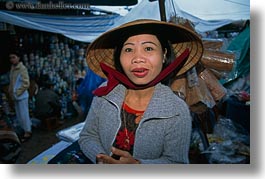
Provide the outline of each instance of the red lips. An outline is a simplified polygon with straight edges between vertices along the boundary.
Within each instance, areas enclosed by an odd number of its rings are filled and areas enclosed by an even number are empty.
[[[149,70],[145,68],[134,68],[132,71],[133,75],[139,78],[142,78],[146,76],[147,75]]]

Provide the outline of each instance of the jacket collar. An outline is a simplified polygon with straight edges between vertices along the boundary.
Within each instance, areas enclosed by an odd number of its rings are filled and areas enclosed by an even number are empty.
[[[160,83],[159,83],[155,86],[155,90],[150,102],[144,114],[144,118],[166,118],[174,116],[179,114],[178,113],[176,107],[178,99],[176,95],[174,94],[170,88]],[[109,94],[104,97],[105,98],[110,101],[114,103],[121,109],[122,104],[124,100],[126,88],[122,85],[120,84],[114,88]]]
[[[144,118],[166,118],[178,115],[176,107],[177,103],[177,97],[172,91],[169,87],[165,86],[160,83],[156,85],[154,94],[153,95],[150,102],[144,115]]]
[[[22,64],[22,62],[20,62],[16,65],[12,65],[12,68],[15,70],[17,70],[21,68]]]

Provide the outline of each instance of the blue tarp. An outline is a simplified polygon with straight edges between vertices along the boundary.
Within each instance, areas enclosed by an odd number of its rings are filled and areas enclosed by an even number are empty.
[[[19,26],[26,28],[57,33],[61,34],[69,38],[79,41],[90,42],[111,27],[117,19],[118,19],[122,16],[115,14],[111,15],[93,16],[89,17],[85,16],[79,17],[81,16],[57,16],[41,14],[33,13],[28,13],[9,11],[0,11],[0,22],[3,22]]]
[[[247,26],[242,32],[232,40],[227,48],[227,50],[232,52],[236,54],[235,64],[232,71],[230,72],[226,78],[221,80],[220,82],[223,84],[225,84],[231,82],[236,79],[240,77],[243,77],[249,75],[250,71],[250,26]]]
[[[93,97],[94,96],[92,92],[103,82],[107,79],[102,78],[97,75],[92,71],[89,68],[84,79],[78,87],[77,89],[78,97],[78,102],[81,107],[83,111],[85,116],[86,116],[87,113],[91,104]]]

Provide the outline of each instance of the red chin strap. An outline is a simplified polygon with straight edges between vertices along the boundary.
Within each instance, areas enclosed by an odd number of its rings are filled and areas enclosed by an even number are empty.
[[[128,88],[137,90],[138,89],[144,89],[155,85],[165,78],[166,77],[177,68],[179,67],[179,66],[188,57],[189,53],[189,49],[187,49],[178,57],[168,66],[153,80],[147,84],[145,85],[137,85],[130,81],[128,77],[120,72],[114,69],[103,63],[99,63],[102,70],[107,77],[108,81],[106,86],[104,86],[100,87],[93,91],[93,94],[97,96],[102,96],[106,95],[111,91],[120,83],[124,85]]]

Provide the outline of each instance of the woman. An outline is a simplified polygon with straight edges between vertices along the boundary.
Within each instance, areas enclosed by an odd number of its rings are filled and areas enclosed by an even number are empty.
[[[93,92],[95,95],[83,129],[80,134],[79,145],[84,154],[94,163],[136,164],[189,163],[188,155],[192,125],[189,109],[186,103],[172,92],[170,88],[167,86],[172,75],[178,76],[184,73],[198,62],[203,52],[201,40],[192,32],[183,27],[178,26],[170,23],[152,20],[138,20],[123,25],[110,31],[105,33],[99,37],[88,47],[87,56],[87,61],[89,66],[94,72],[103,77],[107,76],[108,81],[99,88]]]
[[[9,53],[9,57],[11,64],[12,64],[10,72],[10,79],[9,92],[14,102],[17,121],[24,131],[24,134],[21,140],[23,142],[25,142],[31,138],[32,134],[31,124],[31,120],[29,114],[28,100],[29,96],[28,90],[30,85],[30,81],[27,68],[26,68],[20,60],[19,52],[13,51]]]

